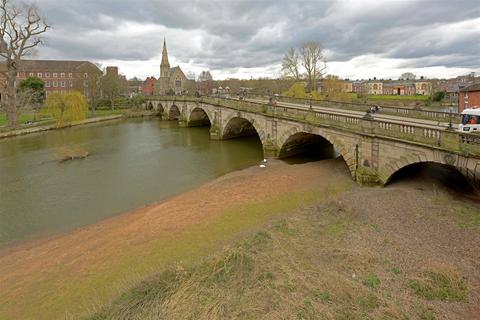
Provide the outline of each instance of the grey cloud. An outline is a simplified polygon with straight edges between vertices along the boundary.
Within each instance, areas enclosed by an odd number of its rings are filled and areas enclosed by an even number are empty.
[[[189,62],[216,70],[239,68],[262,67],[279,63],[288,47],[297,47],[309,40],[320,41],[331,53],[329,61],[347,61],[359,55],[377,54],[384,57],[408,59],[406,65],[417,66],[421,63],[427,66],[437,63],[447,66],[480,68],[479,43],[470,38],[471,34],[441,41],[431,42],[436,39],[445,40],[446,35],[436,34],[433,40],[423,37],[424,31],[437,28],[443,25],[480,17],[480,4],[476,1],[452,1],[432,0],[371,2],[358,6],[359,2],[331,1],[298,1],[268,0],[262,1],[220,0],[208,1],[102,0],[66,1],[60,5],[54,0],[37,0],[38,6],[55,28],[46,36],[48,49],[39,53],[55,52],[62,58],[78,58],[96,60],[148,60],[159,55],[163,36],[168,35],[169,52],[180,62]],[[157,25],[159,31],[137,35],[133,38],[122,30],[122,26],[129,22]],[[195,44],[189,37],[194,34],[200,37],[200,45]],[[91,33],[96,30],[104,31],[100,33]],[[261,35],[267,29],[267,36]]]

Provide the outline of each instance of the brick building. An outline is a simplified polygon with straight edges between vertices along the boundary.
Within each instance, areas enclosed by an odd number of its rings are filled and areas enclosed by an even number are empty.
[[[459,112],[463,111],[464,109],[471,108],[475,106],[476,106],[480,107],[480,83],[476,83],[460,89],[459,91],[458,100]]]
[[[87,61],[72,61],[50,60],[22,60],[19,65],[17,76],[17,83],[29,77],[38,77],[44,81],[46,97],[53,92],[58,93],[62,93],[75,90],[81,92],[88,100],[92,95],[96,95],[100,92],[99,83],[102,72],[95,64]],[[2,85],[0,89],[2,96],[6,90],[6,78],[3,68],[0,72],[0,82]]]
[[[156,78],[152,76],[153,77],[147,77],[147,79],[143,82],[142,87],[142,91],[145,96],[150,96],[154,94],[155,85],[157,81],[157,79]]]

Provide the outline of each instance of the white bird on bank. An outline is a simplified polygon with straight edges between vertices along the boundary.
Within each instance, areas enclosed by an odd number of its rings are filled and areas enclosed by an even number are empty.
[[[260,165],[261,168],[265,168],[266,166],[267,160],[265,159],[263,159],[262,163]]]

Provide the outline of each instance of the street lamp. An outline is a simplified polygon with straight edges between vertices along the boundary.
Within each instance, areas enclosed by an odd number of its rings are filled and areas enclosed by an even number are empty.
[[[312,93],[310,93],[309,98],[310,98],[309,105],[310,110],[312,110],[312,97],[313,99]]]
[[[448,128],[449,130],[453,130],[452,119],[453,104],[453,102],[449,108],[449,121]]]

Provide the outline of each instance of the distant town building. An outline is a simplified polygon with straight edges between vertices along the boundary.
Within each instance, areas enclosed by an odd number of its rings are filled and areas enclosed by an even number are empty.
[[[353,81],[352,84],[352,92],[359,94],[366,94],[367,92],[367,86],[366,82],[362,81]]]
[[[189,93],[193,93],[195,86],[194,81],[187,79],[184,73],[179,66],[171,68],[168,59],[168,55],[166,45],[166,41],[164,40],[162,55],[162,60],[160,66],[160,77],[156,83],[154,93],[162,95],[173,94],[177,95]]]
[[[97,94],[100,85],[99,82],[102,72],[94,63],[87,61],[44,60],[22,60],[19,64],[17,76],[17,84],[28,77],[38,77],[44,81],[45,93],[46,98],[50,93],[64,93],[70,91],[79,91],[88,99]],[[6,90],[6,80],[4,67],[0,73],[0,81],[3,85],[0,88],[0,94],[4,94]]]
[[[475,107],[477,106],[480,107],[480,83],[476,83],[460,89],[459,91],[458,100],[459,112],[463,111],[465,109]]]
[[[383,83],[382,81],[374,80],[368,82],[368,87],[367,87],[369,96],[370,95],[382,95],[383,93]]]
[[[139,79],[135,78],[128,80],[127,81],[127,93],[130,97],[143,93],[143,81]]]
[[[415,83],[415,93],[413,94],[422,95],[431,95],[432,93],[432,83],[427,81],[418,81],[416,82]]]
[[[344,81],[342,84],[342,91],[346,93],[350,93],[354,92],[353,87],[353,83],[349,81]]]

